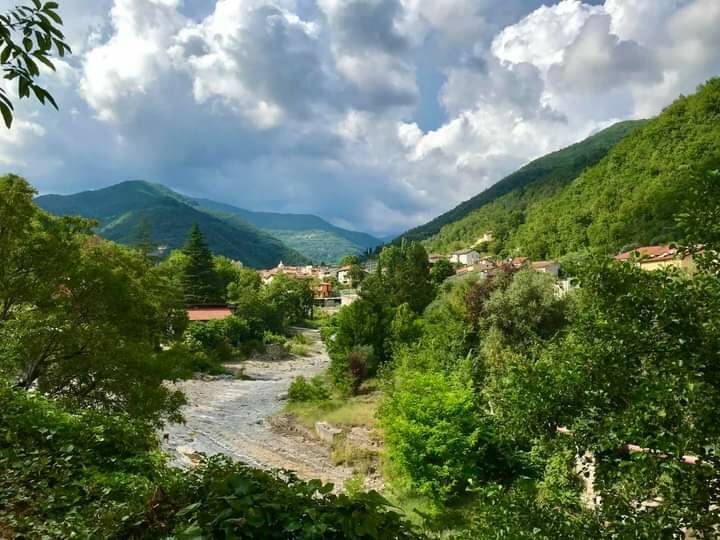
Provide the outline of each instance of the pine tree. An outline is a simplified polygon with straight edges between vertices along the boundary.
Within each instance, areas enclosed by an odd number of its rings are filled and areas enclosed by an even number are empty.
[[[134,245],[136,249],[142,253],[146,258],[151,259],[155,253],[157,246],[153,243],[150,223],[146,217],[143,217],[136,228]]]
[[[185,296],[186,304],[207,304],[221,302],[223,296],[220,290],[219,281],[214,269],[212,253],[198,225],[194,224],[191,229],[183,251],[188,260],[183,273],[183,285]]]

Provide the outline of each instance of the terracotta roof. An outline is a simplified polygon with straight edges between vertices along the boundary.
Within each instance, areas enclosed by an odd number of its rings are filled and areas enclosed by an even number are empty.
[[[202,321],[221,320],[226,318],[232,316],[232,311],[229,307],[223,306],[200,306],[196,307],[191,307],[187,308],[187,316],[190,321]]]
[[[656,262],[673,259],[678,255],[678,250],[668,245],[658,245],[656,246],[645,246],[634,249],[616,256],[614,260],[623,261],[627,261],[636,257],[643,261],[650,262]]]
[[[537,261],[532,263],[532,267],[536,269],[539,269],[546,268],[553,265],[559,264],[555,261]]]

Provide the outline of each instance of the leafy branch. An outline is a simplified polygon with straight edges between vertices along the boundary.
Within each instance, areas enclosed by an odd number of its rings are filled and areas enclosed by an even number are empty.
[[[55,67],[51,59],[55,54],[60,58],[71,52],[61,29],[63,22],[57,11],[59,7],[58,2],[50,1],[32,0],[31,5],[23,5],[15,7],[5,14],[0,14],[0,66],[4,79],[17,82],[17,93],[20,98],[29,98],[32,94],[43,106],[48,102],[57,110],[57,103],[48,91],[36,83],[35,79],[40,76],[39,64],[43,64],[55,72]],[[0,86],[0,113],[7,128],[11,127],[13,120],[14,106],[6,90]]]

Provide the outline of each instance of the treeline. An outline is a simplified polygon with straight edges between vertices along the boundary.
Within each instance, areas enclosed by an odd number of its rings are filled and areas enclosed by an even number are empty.
[[[699,538],[715,538],[720,522],[718,481],[720,426],[715,420],[720,401],[720,268],[716,255],[720,246],[717,216],[720,211],[720,173],[709,169],[695,177],[682,205],[676,208],[678,238],[684,246],[705,246],[694,255],[698,268],[694,275],[672,269],[651,272],[603,257],[587,257],[568,269],[579,288],[561,295],[552,277],[530,270],[506,270],[487,280],[452,280],[434,288],[428,266],[421,263],[423,248],[417,244],[389,247],[381,255],[379,273],[366,279],[360,301],[342,310],[326,336],[332,355],[334,381],[350,393],[358,388],[357,379],[378,373],[385,395],[379,414],[387,455],[386,476],[399,498],[417,503],[418,497],[425,501],[423,515],[432,534],[462,538],[594,539],[603,538],[682,538],[687,530]]]
[[[625,246],[653,244],[678,241],[681,233],[674,220],[678,205],[693,184],[693,173],[717,166],[720,161],[720,123],[718,119],[718,103],[720,99],[720,79],[711,79],[692,96],[680,98],[657,117],[632,132],[609,151],[607,157],[569,183],[562,181],[562,169],[558,169],[559,183],[552,174],[528,186],[517,188],[458,221],[447,225],[428,242],[428,249],[443,252],[471,245],[486,232],[492,231],[496,239],[487,249],[498,254],[521,253],[535,259],[557,258],[569,253],[589,250],[605,254],[616,253]]]
[[[144,250],[122,247],[94,236],[92,222],[81,218],[58,218],[41,211],[33,202],[34,191],[22,177],[0,177],[0,451],[0,536],[4,538],[308,538],[413,538],[415,533],[378,494],[333,495],[332,486],[300,481],[292,475],[261,472],[223,459],[210,459],[189,472],[170,468],[158,445],[157,428],[167,420],[180,421],[184,395],[167,384],[189,375],[200,352],[221,358],[223,349],[283,328],[307,314],[307,285],[279,278],[263,287],[256,274],[211,256],[198,230],[193,231],[184,252],[159,265]],[[236,316],[214,325],[187,325],[185,303],[217,299],[237,304]]]

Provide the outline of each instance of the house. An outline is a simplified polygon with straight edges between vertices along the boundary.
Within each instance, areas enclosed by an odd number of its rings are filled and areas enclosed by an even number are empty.
[[[431,265],[436,263],[442,260],[447,260],[447,257],[443,255],[437,254],[430,254],[428,257],[429,262]]]
[[[479,261],[481,257],[479,253],[472,249],[466,249],[457,251],[451,254],[450,258],[450,262],[467,266],[471,265]]]
[[[536,261],[531,263],[531,267],[537,272],[549,274],[556,278],[559,278],[560,265],[558,262],[552,261]]]
[[[226,305],[197,305],[195,306],[188,306],[186,309],[188,319],[192,322],[206,322],[216,320],[222,320],[233,315],[232,309]]]
[[[338,282],[344,285],[350,284],[352,280],[351,281],[350,274],[351,266],[345,266],[340,268],[337,272],[337,278]]]
[[[317,285],[315,289],[315,299],[325,299],[329,298],[332,294],[332,284],[324,282]]]
[[[368,274],[372,274],[377,272],[378,266],[379,264],[377,259],[369,259],[362,264],[362,269]]]
[[[657,245],[655,246],[643,246],[618,255],[614,259],[618,261],[634,263],[644,270],[653,270],[671,267],[674,267],[691,271],[695,270],[695,264],[692,255],[685,254],[676,248],[669,245]]]
[[[264,270],[259,272],[264,284],[271,283],[275,276],[281,274],[300,279],[305,279],[322,278],[325,270],[321,268],[317,268],[311,265],[305,266],[287,266],[281,261],[275,268],[268,270]]]
[[[354,289],[340,290],[341,306],[346,306],[352,304],[359,299],[359,293]]]

